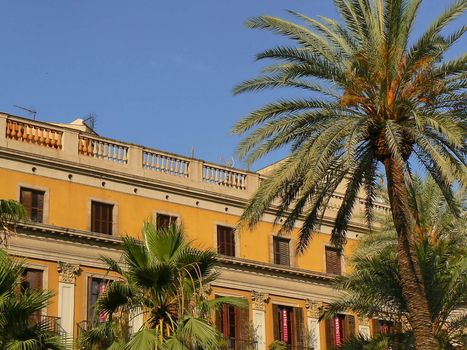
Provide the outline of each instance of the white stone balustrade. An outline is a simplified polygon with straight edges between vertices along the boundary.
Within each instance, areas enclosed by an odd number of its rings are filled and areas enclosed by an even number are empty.
[[[243,190],[247,190],[247,174],[243,172],[229,168],[224,167],[205,164],[203,167],[203,181],[207,183],[232,188]]]
[[[78,142],[79,142],[78,149],[79,154],[96,158],[100,159],[109,160],[119,164],[126,164],[128,161],[128,147],[124,145],[118,143],[112,142],[102,139],[86,136],[80,135]]]
[[[189,177],[189,167],[190,161],[187,159],[149,150],[143,150],[143,167],[150,170],[161,173],[182,177]]]

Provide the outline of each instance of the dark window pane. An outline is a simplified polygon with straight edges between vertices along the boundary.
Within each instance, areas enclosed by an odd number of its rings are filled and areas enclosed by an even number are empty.
[[[285,238],[277,237],[273,237],[274,260],[274,263],[277,264],[290,266],[290,240]]]
[[[223,255],[230,256],[235,256],[235,236],[234,229],[230,227],[223,226],[217,225],[217,243],[218,253]]]
[[[96,314],[95,307],[99,297],[105,290],[110,280],[99,278],[89,277],[88,282],[88,295],[87,306],[88,310],[87,315],[87,320],[94,326],[101,322],[106,320],[104,314]]]
[[[26,188],[21,188],[20,193],[20,201],[23,205],[31,221],[39,223],[43,223],[43,215],[44,197],[44,193],[45,192]]]
[[[112,216],[113,212],[113,205],[94,201],[91,201],[91,231],[106,234],[112,234],[112,230],[113,218]]]
[[[167,228],[174,224],[176,224],[177,218],[178,217],[174,216],[163,214],[157,213],[156,216],[156,227],[159,229]]]

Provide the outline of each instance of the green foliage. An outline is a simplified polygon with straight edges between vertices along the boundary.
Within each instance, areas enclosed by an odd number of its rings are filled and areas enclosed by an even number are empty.
[[[290,10],[296,21],[267,16],[253,17],[245,24],[250,28],[273,32],[289,39],[289,45],[270,48],[258,54],[257,59],[269,63],[258,77],[245,81],[234,89],[235,94],[285,88],[302,93],[297,97],[281,98],[255,110],[237,122],[232,129],[233,133],[246,136],[238,146],[238,155],[249,164],[279,149],[290,148],[290,155],[278,165],[261,185],[243,213],[242,222],[253,228],[272,203],[279,203],[277,222],[283,218],[282,232],[291,231],[299,217],[303,218],[297,250],[303,252],[318,227],[332,194],[340,183],[346,184],[343,203],[338,211],[331,240],[337,247],[345,244],[347,227],[359,193],[365,192],[366,219],[371,223],[377,184],[379,164],[390,158],[405,167],[406,175],[410,177],[409,160],[430,173],[456,215],[460,215],[453,204],[452,184],[456,182],[465,187],[465,141],[466,129],[465,116],[467,55],[446,59],[445,54],[463,35],[467,27],[454,28],[453,34],[445,33],[448,26],[466,10],[467,0],[455,0],[440,17],[418,38],[409,38],[421,0],[374,1],[366,0],[353,1],[333,0],[342,22],[324,17],[314,19]]]
[[[19,291],[17,287],[20,282],[25,267],[23,262],[15,260],[9,257],[5,251],[0,249],[0,348],[10,350],[59,350],[64,348],[60,338],[46,330],[42,329],[38,323],[32,323],[31,318],[39,313],[47,306],[52,295],[49,291],[27,289],[23,291]]]
[[[287,350],[287,344],[285,342],[276,340],[269,345],[268,349],[271,350]]]
[[[467,302],[467,224],[465,215],[459,218],[453,215],[441,192],[432,179],[428,178],[424,179],[414,178],[411,187],[410,197],[411,209],[417,221],[417,231],[416,250],[424,280],[427,299],[436,336],[442,349],[451,349],[450,343],[467,345],[463,336],[463,331],[467,325],[467,314],[460,312]],[[342,291],[342,297],[331,305],[323,316],[330,317],[345,310],[351,310],[362,315],[390,320],[399,325],[408,324],[408,311],[407,304],[403,296],[397,259],[397,241],[394,226],[391,219],[387,217],[378,218],[383,231],[365,236],[361,241],[351,260],[353,271],[350,275],[339,277],[335,286]],[[397,343],[414,341],[410,328],[401,328]],[[353,339],[351,343],[371,346],[377,341],[363,342],[359,339]],[[459,191],[454,197],[459,198],[457,205],[462,207],[460,200],[464,192]],[[387,338],[381,338],[380,341],[387,341]],[[401,345],[400,349],[407,348]]]
[[[214,350],[219,348],[219,332],[207,321],[214,310],[224,304],[246,306],[245,301],[237,298],[225,297],[208,300],[207,285],[217,277],[216,267],[216,252],[194,248],[186,239],[182,229],[174,225],[164,229],[156,229],[153,224],[145,223],[143,230],[143,242],[127,236],[123,240],[123,253],[120,262],[103,256],[102,260],[107,264],[110,271],[120,274],[122,279],[110,283],[97,302],[96,313],[106,315],[108,320],[94,329],[83,334],[80,338],[80,345],[85,349],[104,349],[110,344],[126,344],[126,349],[181,349],[185,350],[197,348],[204,345]],[[121,323],[139,311],[144,313],[145,322],[142,328],[134,330],[134,335],[129,334],[128,324]]]
[[[6,200],[0,199],[0,247],[8,244],[8,239],[15,231],[15,226],[17,222],[27,219],[27,214],[23,205],[17,201],[11,200]]]

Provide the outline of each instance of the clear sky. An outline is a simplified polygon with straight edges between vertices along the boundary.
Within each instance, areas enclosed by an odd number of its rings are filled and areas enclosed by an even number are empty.
[[[194,146],[196,157],[216,162],[232,159],[239,139],[229,134],[229,130],[236,120],[253,109],[277,97],[277,93],[252,94],[233,96],[231,91],[236,84],[257,74],[261,65],[253,61],[256,53],[279,42],[279,37],[265,32],[246,29],[243,24],[247,18],[263,14],[287,17],[285,9],[297,10],[311,17],[319,15],[336,17],[331,0],[181,0],[0,0],[2,17],[0,35],[0,74],[1,78],[0,111],[24,116],[28,114],[12,106],[19,105],[37,110],[37,120],[60,122],[69,122],[92,112],[97,115],[97,132],[104,136],[141,144],[189,156]],[[425,0],[417,24],[417,30],[426,26],[434,16],[448,5],[449,0]],[[256,164],[255,169],[275,160],[284,154],[277,154]],[[454,49],[454,54],[465,51],[465,40]],[[243,167],[237,160],[235,166]]]

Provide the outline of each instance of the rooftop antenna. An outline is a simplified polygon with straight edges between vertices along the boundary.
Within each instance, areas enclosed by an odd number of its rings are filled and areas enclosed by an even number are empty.
[[[30,114],[27,116],[33,116],[33,120],[36,120],[36,116],[37,112],[33,107],[28,108],[17,105],[13,105],[14,107],[28,112]]]
[[[97,122],[97,117],[95,113],[91,112],[92,113],[89,113],[83,121],[92,129],[94,130]]]

